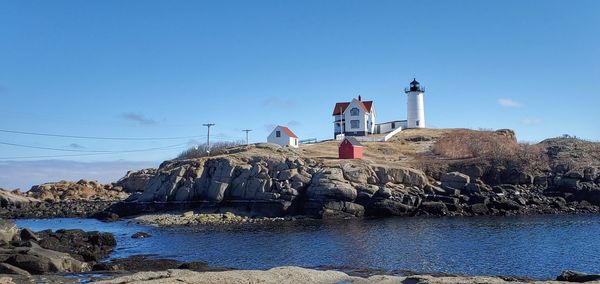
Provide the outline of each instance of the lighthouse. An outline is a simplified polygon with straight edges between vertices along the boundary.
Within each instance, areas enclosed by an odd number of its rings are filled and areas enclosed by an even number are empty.
[[[407,128],[425,128],[424,98],[425,90],[416,79],[413,79],[408,88],[405,88],[405,92],[407,95]]]

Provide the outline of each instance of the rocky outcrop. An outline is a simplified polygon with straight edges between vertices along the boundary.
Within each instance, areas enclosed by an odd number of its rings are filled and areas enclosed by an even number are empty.
[[[53,273],[85,272],[91,270],[91,265],[86,261],[96,261],[100,258],[107,256],[108,252],[113,249],[116,244],[114,237],[110,234],[94,232],[89,233],[64,231],[35,233],[28,229],[18,229],[13,221],[3,220],[0,224],[0,235],[2,239],[0,243],[0,271],[4,273],[21,275]]]
[[[148,183],[151,178],[157,174],[157,169],[150,168],[148,169],[144,169],[137,171],[128,171],[126,175],[117,181],[114,185],[116,187],[121,187],[125,193],[129,193],[142,192]]]
[[[352,161],[336,166],[327,166],[310,159],[304,159],[292,152],[278,153],[283,149],[271,150],[264,155],[245,155],[241,153],[211,158],[169,161],[163,163],[154,175],[147,183],[142,193],[134,194],[123,203],[112,207],[112,211],[121,215],[130,215],[157,208],[177,204],[184,206],[195,204],[199,206],[231,206],[248,209],[251,215],[273,217],[302,214],[318,217],[336,217],[361,216],[378,206],[382,200],[389,200],[410,207],[412,213],[419,200],[424,187],[430,183],[423,172],[407,167],[370,164],[363,161]]]
[[[0,218],[12,219],[25,218],[82,218],[91,217],[97,215],[105,210],[115,203],[115,201],[87,200],[78,199],[80,200],[57,201],[59,202],[49,201],[33,201],[33,202],[16,206],[12,205],[4,206],[0,206]]]
[[[10,207],[11,208],[20,208],[29,206],[40,201],[36,199],[24,196],[20,194],[13,192],[8,191],[0,188],[0,207],[6,208]]]
[[[168,161],[163,163],[146,184],[144,191],[134,194],[124,202],[110,208],[110,212],[125,216],[162,209],[203,208],[218,208],[223,207],[246,210],[245,216],[280,217],[294,215],[304,215],[321,218],[339,218],[367,216],[402,216],[425,215],[442,216],[465,215],[502,215],[568,212],[598,212],[600,204],[600,191],[596,169],[547,176],[530,174],[517,171],[510,174],[513,178],[506,178],[507,183],[490,185],[483,182],[482,177],[490,174],[484,165],[473,165],[464,173],[455,170],[441,175],[439,181],[430,181],[422,171],[393,164],[377,164],[360,160],[345,161],[338,163],[325,163],[305,158],[292,151],[280,149],[266,149],[259,153],[251,151],[200,159]]]
[[[118,186],[112,186],[111,184],[103,185],[95,181],[80,180],[76,182],[63,181],[43,184],[34,186],[26,193],[27,196],[41,200],[52,201],[79,200],[92,200],[115,201],[122,200],[128,197],[129,194],[123,191],[122,187]]]

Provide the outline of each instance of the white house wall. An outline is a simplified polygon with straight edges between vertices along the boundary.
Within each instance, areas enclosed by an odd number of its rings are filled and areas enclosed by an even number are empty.
[[[267,140],[268,143],[279,144],[277,145],[285,146],[298,147],[297,142],[296,144],[297,138],[291,137],[289,137],[285,131],[278,127],[279,128],[275,128],[268,137]],[[276,137],[276,131],[280,131],[281,134],[280,137]]]

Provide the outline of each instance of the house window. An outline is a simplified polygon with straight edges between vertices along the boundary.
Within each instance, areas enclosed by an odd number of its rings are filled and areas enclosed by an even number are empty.
[[[276,136],[277,138],[281,137],[281,132],[280,131],[276,131]]]
[[[294,139],[295,146],[298,146],[298,140],[296,139]]]
[[[350,111],[350,115],[353,116],[357,116],[359,115],[359,111],[358,108],[352,108]]]
[[[354,129],[359,128],[359,125],[360,121],[358,120],[353,120],[349,121],[351,122],[351,128]]]

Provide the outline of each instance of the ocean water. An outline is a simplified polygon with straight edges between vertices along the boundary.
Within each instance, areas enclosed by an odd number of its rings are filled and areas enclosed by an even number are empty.
[[[159,257],[173,258],[186,261],[205,260],[211,265],[245,269],[265,269],[277,266],[292,265],[306,267],[338,267],[345,268],[394,270],[398,269],[422,272],[442,272],[472,275],[508,275],[541,279],[555,278],[563,270],[568,269],[600,274],[600,215],[548,215],[546,216],[422,218],[398,218],[351,220],[279,222],[272,224],[226,227],[196,227],[162,228],[133,224],[126,221],[104,223],[91,219],[50,219],[46,220],[26,219],[17,221],[18,225],[36,230],[70,228],[111,232],[115,234],[119,245],[110,257],[117,258],[140,254],[149,254]],[[153,236],[146,239],[131,239],[131,235],[138,231],[148,232]]]

